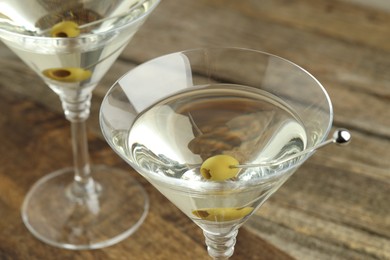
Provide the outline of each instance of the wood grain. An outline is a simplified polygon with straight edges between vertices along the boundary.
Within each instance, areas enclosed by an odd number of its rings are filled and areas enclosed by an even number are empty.
[[[101,137],[97,117],[101,100],[107,90],[122,74],[147,60],[170,52],[205,46],[231,46],[263,50],[287,58],[308,70],[322,83],[329,93],[334,107],[334,127],[348,127],[353,135],[352,143],[346,147],[331,146],[319,151],[295,173],[269,201],[240,230],[234,259],[390,259],[390,115],[390,13],[386,10],[355,4],[351,1],[321,0],[275,0],[255,1],[215,0],[183,1],[164,0],[137,34],[94,92],[91,117],[88,123],[91,155],[93,162],[105,163],[127,169],[145,186],[151,198],[151,212],[139,231],[124,241],[107,249],[76,252],[54,248],[37,241],[25,228],[20,218],[19,208],[27,191],[36,180],[53,170],[70,165],[71,155],[68,123],[64,120],[58,98],[8,49],[0,44],[0,128],[2,139],[0,151],[0,259],[52,259],[59,256],[63,259],[194,259],[208,259],[201,231],[152,187],[135,173],[110,150]]]

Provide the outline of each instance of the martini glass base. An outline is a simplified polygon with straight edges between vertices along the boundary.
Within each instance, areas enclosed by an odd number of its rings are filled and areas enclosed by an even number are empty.
[[[92,166],[91,173],[98,189],[98,193],[85,199],[76,199],[69,197],[69,188],[73,182],[74,174],[73,168],[67,168],[56,171],[40,179],[29,191],[22,205],[22,218],[26,226],[32,234],[40,240],[53,246],[74,250],[103,248],[119,242],[126,238],[136,231],[144,221],[148,212],[149,206],[148,196],[140,184],[132,178],[128,172],[104,166]]]

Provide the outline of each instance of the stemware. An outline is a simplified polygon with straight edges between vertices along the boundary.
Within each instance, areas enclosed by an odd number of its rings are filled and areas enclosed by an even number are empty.
[[[101,106],[100,121],[103,134],[113,150],[117,153],[203,230],[209,255],[215,259],[227,259],[233,254],[238,229],[293,173],[300,165],[312,155],[312,151],[287,161],[283,159],[322,143],[331,129],[333,114],[331,102],[325,90],[317,80],[302,68],[285,59],[261,51],[233,48],[204,48],[168,54],[140,65],[123,76],[107,93]],[[240,167],[239,165],[252,165],[269,161],[274,162],[267,166]]]
[[[216,259],[224,259],[232,256],[238,229],[292,174],[314,151],[309,152],[293,160],[284,160],[292,155],[313,148],[324,141],[332,125],[333,113],[330,100],[325,90],[317,80],[302,68],[280,57],[253,50],[230,48],[211,48],[185,51],[171,54],[146,62],[126,74],[108,91],[101,106],[100,121],[103,134],[110,145],[117,153],[199,226],[203,229],[210,256]],[[268,166],[245,167],[269,161],[274,162]],[[221,157],[209,166],[209,158]]]
[[[315,147],[320,147],[332,126],[333,114],[331,102],[327,93],[320,83],[304,69],[285,59],[260,51],[232,48],[207,48],[185,51],[166,55],[147,62],[125,74],[107,93],[101,106],[100,121],[103,134],[113,150],[134,168],[185,214],[203,229],[209,254],[216,259],[229,258],[233,253],[238,228],[290,177],[299,166],[313,154]],[[216,162],[210,164],[210,158]],[[303,154],[298,157],[293,154]]]
[[[159,2],[159,0],[119,0],[115,1],[93,0],[72,0],[68,1],[48,0],[36,0],[27,2],[19,0],[6,0],[0,2],[0,39],[31,68],[35,71],[54,92],[59,95],[66,118],[71,122],[71,130],[74,166],[69,168],[58,170],[40,179],[29,191],[22,205],[22,218],[27,227],[38,239],[55,246],[71,249],[91,249],[109,246],[122,240],[131,234],[142,224],[148,211],[149,203],[147,195],[141,186],[125,171],[101,165],[92,166],[89,162],[86,128],[86,121],[90,112],[90,104],[93,90],[127,44]]]

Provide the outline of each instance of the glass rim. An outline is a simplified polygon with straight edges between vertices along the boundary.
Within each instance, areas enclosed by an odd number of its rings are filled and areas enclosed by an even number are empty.
[[[240,189],[240,187],[254,187],[274,180],[278,178],[282,179],[284,175],[288,176],[288,173],[292,173],[310,157],[316,151],[311,151],[304,155],[303,154],[299,160],[293,162],[289,166],[282,170],[276,171],[269,175],[256,178],[250,181],[246,180],[231,182],[219,182],[192,180],[190,181],[171,177],[154,173],[146,170],[139,166],[130,159],[119,153],[117,153],[124,161],[132,166],[136,171],[147,179],[150,179],[158,182],[164,185],[179,191],[188,191],[190,190],[195,193],[202,193],[201,191],[197,192],[197,188],[206,191],[214,191],[226,189]],[[327,103],[329,111],[329,121],[322,137],[318,140],[317,144],[325,141],[331,129],[333,121],[333,108],[331,100],[324,86],[310,73],[305,69],[293,62],[277,55],[262,51],[247,48],[235,47],[203,47],[174,52],[162,55],[149,60],[142,63],[127,72],[118,79],[109,89],[103,99],[102,104],[107,103],[107,99],[110,93],[115,90],[123,87],[119,84],[120,80],[130,74],[133,69],[143,65],[168,56],[188,53],[193,52],[201,52],[217,50],[219,51],[226,50],[252,52],[275,58],[294,66],[296,68],[303,72],[313,80],[320,89]],[[106,134],[104,124],[105,118],[102,105],[100,108],[99,117],[100,126],[104,137],[115,152],[117,151],[113,143],[110,141],[109,134]],[[305,148],[309,149],[315,145],[314,143],[312,146]],[[150,172],[150,174],[145,174],[145,172]]]
[[[41,36],[33,35],[28,35],[8,30],[0,27],[0,39],[4,39],[14,41],[9,39],[11,37],[22,39],[27,39],[35,42],[36,43],[40,43],[46,45],[50,45],[54,42],[70,43],[75,44],[84,45],[85,43],[84,41],[93,35],[93,36],[97,37],[111,34],[121,28],[128,27],[137,22],[143,18],[151,13],[157,6],[162,0],[142,0],[134,6],[121,15],[117,16],[125,16],[146,2],[154,2],[152,6],[148,10],[148,11],[139,16],[135,17],[137,18],[117,27],[112,28],[106,31],[91,33],[82,34],[77,37],[70,38],[56,37]],[[8,36],[8,38],[5,37]]]

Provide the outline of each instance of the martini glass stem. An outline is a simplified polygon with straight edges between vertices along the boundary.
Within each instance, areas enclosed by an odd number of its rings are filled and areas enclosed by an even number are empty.
[[[236,241],[236,237],[238,233],[238,229],[235,229],[230,232],[225,234],[214,233],[203,230],[207,247],[208,253],[211,257],[215,260],[229,259],[233,254]]]
[[[66,118],[71,122],[71,132],[74,168],[74,180],[70,187],[69,194],[70,198],[84,201],[89,198],[96,196],[100,188],[98,184],[92,179],[89,158],[88,144],[86,126],[86,120],[88,119],[90,111],[90,103],[92,94],[91,93],[75,98],[68,99],[65,97],[61,97],[62,104]]]

